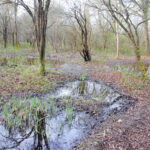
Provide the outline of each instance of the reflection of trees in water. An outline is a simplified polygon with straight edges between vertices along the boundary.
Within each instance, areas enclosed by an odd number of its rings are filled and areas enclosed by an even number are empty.
[[[97,96],[101,94],[100,91],[101,88],[96,85],[98,84],[95,83],[85,82],[84,89],[84,94],[89,95]]]
[[[36,150],[39,149],[37,150],[42,150],[43,144],[42,145],[43,141],[44,140],[46,148],[49,150],[50,149],[48,143],[48,141],[46,133],[46,129],[45,114],[41,111],[39,111],[38,114],[38,119],[39,119],[37,127],[37,132],[35,132],[34,137],[34,146],[36,142],[36,139],[38,139],[38,142],[36,147],[35,148]]]
[[[85,81],[81,81],[79,85],[79,95],[83,95],[85,90],[86,85]]]
[[[45,144],[45,145],[48,150],[50,150],[48,143],[48,141],[46,133],[46,124],[45,120],[46,116],[44,112],[40,111],[39,110],[37,120],[34,121],[34,125],[31,130],[31,131],[23,135],[22,134],[22,138],[15,138],[16,135],[13,135],[12,137],[13,132],[10,127],[9,132],[9,136],[0,135],[2,136],[9,141],[10,141],[14,144],[12,146],[8,146],[2,147],[2,150],[9,149],[17,148],[18,146],[32,135],[32,133],[34,133],[33,140],[34,141],[33,146],[35,150],[42,150],[43,148],[43,140]],[[19,131],[19,128],[18,129]]]
[[[1,134],[1,136],[2,136],[8,140],[14,143],[12,146],[7,146],[0,148],[3,150],[8,149],[12,149],[18,147],[22,142],[28,138],[29,138],[33,131],[33,127],[30,132],[26,134],[21,138],[17,138],[17,139],[13,137],[10,136],[12,135],[6,136],[5,136]]]

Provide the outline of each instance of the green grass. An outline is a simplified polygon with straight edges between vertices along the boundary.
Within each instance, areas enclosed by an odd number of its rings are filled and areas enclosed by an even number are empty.
[[[9,66],[18,65],[16,66],[21,65],[30,65],[28,66],[33,65],[39,65],[39,61],[38,58],[28,58],[16,56],[14,57],[8,57],[10,56],[3,57],[3,55],[0,59],[0,66],[4,66],[5,65],[11,67]]]
[[[4,48],[3,44],[1,42],[0,45],[0,53],[23,53],[25,49],[26,50],[32,50],[32,48],[29,43],[25,43],[21,42],[23,43],[19,43],[19,47],[18,48],[14,47],[12,47],[14,46],[10,43],[7,44],[7,48]]]
[[[20,50],[19,49],[14,47],[10,44],[7,45],[7,48],[5,48],[1,45],[3,44],[0,44],[0,53],[1,53],[9,52],[16,53]]]
[[[30,44],[28,43],[23,42],[19,44],[19,48],[28,48],[28,49],[32,48]]]

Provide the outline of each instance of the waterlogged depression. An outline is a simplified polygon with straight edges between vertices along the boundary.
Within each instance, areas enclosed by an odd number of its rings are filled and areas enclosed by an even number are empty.
[[[21,129],[17,128],[13,129],[6,129],[1,123],[0,128],[0,149],[10,149],[17,150],[15,149],[28,150],[37,149],[66,150],[71,150],[81,142],[90,132],[96,125],[100,125],[100,123],[106,119],[110,114],[114,113],[118,113],[121,111],[125,110],[130,106],[132,98],[123,95],[116,91],[112,88],[104,84],[93,81],[84,81],[76,80],[70,82],[58,84],[58,86],[54,92],[51,92],[45,95],[42,99],[47,100],[51,98],[55,100],[72,99],[76,101],[83,99],[87,100],[92,99],[99,101],[102,105],[100,107],[101,113],[96,115],[90,114],[87,110],[81,111],[76,111],[70,108],[64,110],[60,109],[60,106],[57,108],[59,111],[53,115],[44,119],[41,124],[42,124],[41,128],[44,128],[44,132],[45,134],[41,136],[40,133],[35,133],[33,129],[33,125],[29,124]]]

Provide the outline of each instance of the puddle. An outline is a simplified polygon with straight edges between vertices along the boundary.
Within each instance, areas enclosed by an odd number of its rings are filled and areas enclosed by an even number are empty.
[[[90,131],[96,122],[96,120],[91,116],[85,112],[72,112],[72,119],[71,123],[68,122],[66,113],[63,111],[60,113],[55,117],[53,118],[47,118],[46,121],[46,134],[48,141],[49,149],[52,150],[69,150],[80,142]],[[6,147],[4,148],[12,147],[18,143],[13,139],[18,139],[19,142],[21,140],[18,138],[23,138],[22,135],[27,135],[31,132],[31,128],[24,132],[26,133],[19,133],[19,131],[14,131],[15,133],[8,134],[10,133],[1,125],[0,128],[0,149]],[[15,148],[14,149],[28,150],[33,149],[40,149],[40,145],[38,145],[39,141],[37,140],[39,139],[34,136],[34,132],[32,132],[32,134],[22,142]],[[44,139],[42,139],[42,148],[44,149],[48,149],[46,146]],[[4,138],[4,136],[9,136],[9,138]],[[35,143],[34,145],[34,141],[36,141]]]
[[[115,67],[114,65],[114,70],[116,70],[120,72],[124,71],[133,74],[131,73],[135,73],[140,76],[142,75],[142,74],[137,66],[138,65],[116,65]],[[146,72],[149,78],[150,76],[150,65],[144,65],[146,70]]]
[[[89,81],[73,81],[61,86],[52,94],[49,95],[49,94],[45,97],[50,97],[50,95],[52,95],[52,97],[57,99],[58,98],[78,98],[83,97],[85,99],[95,98],[99,100],[104,103],[110,104],[114,102],[115,100],[121,96],[121,94],[117,92],[113,89],[106,85],[101,83],[101,84],[97,82]]]
[[[83,98],[86,100],[94,98],[101,103],[105,104],[103,107],[98,109],[102,109],[102,113],[99,115],[92,115],[85,110],[81,112],[73,111],[73,109],[68,107],[62,111],[59,107],[57,113],[50,117],[44,118],[41,111],[39,118],[40,121],[37,126],[37,132],[32,131],[32,123],[28,126],[23,127],[20,129],[15,128],[8,131],[1,123],[0,128],[0,149],[8,149],[10,148],[14,150],[20,149],[23,150],[30,150],[34,149],[41,150],[48,150],[46,149],[55,150],[70,150],[81,142],[91,131],[96,125],[98,125],[108,117],[112,113],[117,113],[125,109],[127,109],[130,104],[130,98],[122,95],[116,91],[112,88],[104,84],[96,82],[90,81],[81,81],[77,80],[71,82],[58,84],[58,86],[54,92],[50,92],[50,94],[45,95],[43,99],[46,101],[49,98],[58,99],[62,99],[67,98],[77,100]]]

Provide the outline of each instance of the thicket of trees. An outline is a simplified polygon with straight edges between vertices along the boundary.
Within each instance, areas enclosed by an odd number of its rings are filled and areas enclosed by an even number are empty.
[[[118,59],[120,53],[128,53],[129,51],[133,51],[136,57],[138,64],[143,72],[144,74],[144,68],[141,62],[141,52],[144,50],[145,55],[150,55],[149,28],[149,8],[150,0],[81,0],[76,1],[72,0],[57,1],[45,0],[34,0],[33,2],[26,0],[3,0],[0,4],[0,42],[3,43],[5,48],[7,47],[7,42],[12,43],[12,45],[18,47],[18,44],[22,42],[28,42],[34,47],[36,42],[37,49],[39,52],[41,67],[41,72],[44,73],[45,71],[45,54],[46,40],[48,45],[50,45],[50,49],[58,52],[70,50],[71,51],[79,51],[81,55],[85,61],[91,61],[91,51],[107,52],[112,48]],[[20,11],[21,6],[26,11]]]

